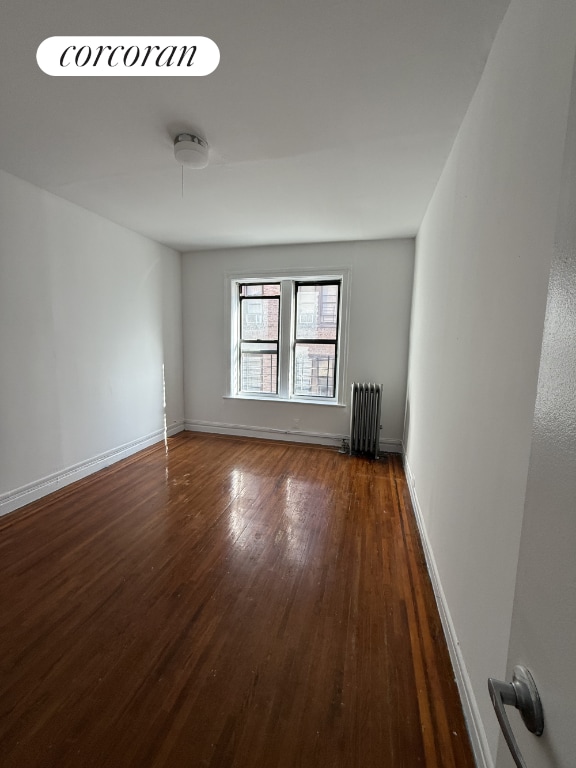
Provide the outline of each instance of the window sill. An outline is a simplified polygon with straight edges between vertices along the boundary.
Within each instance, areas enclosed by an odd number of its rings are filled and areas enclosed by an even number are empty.
[[[346,404],[332,399],[314,398],[284,398],[277,396],[269,396],[255,395],[239,394],[237,395],[224,395],[223,399],[241,400],[280,403],[289,403],[326,406],[346,408]]]

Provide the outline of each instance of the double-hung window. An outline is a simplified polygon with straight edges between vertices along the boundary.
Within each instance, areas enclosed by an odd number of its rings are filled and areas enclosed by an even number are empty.
[[[340,281],[332,282],[295,282],[295,325],[292,341],[293,375],[292,391],[295,396],[332,398],[336,396],[337,381],[336,377],[338,342],[338,326]]]
[[[267,394],[278,394],[278,371],[280,320],[280,283],[238,284],[239,322],[238,359],[238,381],[239,391],[248,394],[260,393]]]
[[[343,276],[327,276],[307,278],[279,277],[265,280],[257,276],[253,278],[232,279],[232,313],[231,394],[235,397],[306,401],[337,404],[339,391],[342,325]]]

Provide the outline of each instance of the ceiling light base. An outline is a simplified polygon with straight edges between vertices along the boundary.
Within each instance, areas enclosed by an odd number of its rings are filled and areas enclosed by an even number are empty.
[[[208,163],[209,146],[205,140],[193,134],[186,133],[182,133],[177,135],[174,141],[174,156],[178,163],[188,168],[199,169],[206,167]]]

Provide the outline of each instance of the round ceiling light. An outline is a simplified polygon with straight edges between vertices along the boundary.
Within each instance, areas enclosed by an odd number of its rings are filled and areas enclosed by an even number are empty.
[[[187,133],[182,133],[177,135],[174,141],[174,151],[175,159],[182,165],[190,168],[199,169],[206,167],[208,163],[209,147],[207,142],[203,139],[195,135]]]

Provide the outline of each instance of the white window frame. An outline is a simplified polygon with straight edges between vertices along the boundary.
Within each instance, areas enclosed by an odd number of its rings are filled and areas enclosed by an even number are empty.
[[[227,273],[225,277],[226,285],[227,326],[229,330],[227,368],[228,390],[223,397],[244,400],[257,400],[279,402],[292,402],[345,407],[346,393],[346,374],[348,358],[349,313],[351,278],[351,267],[340,267],[318,270],[277,270],[273,271],[256,269],[244,272]],[[340,303],[337,357],[336,391],[333,399],[314,396],[292,395],[293,383],[292,339],[294,334],[295,314],[295,286],[297,282],[331,281],[340,280]],[[259,284],[279,282],[281,286],[279,354],[278,363],[278,394],[239,392],[238,372],[239,314],[238,284],[250,283]]]

